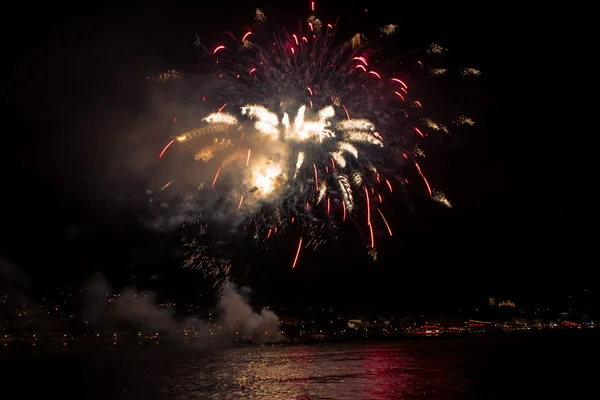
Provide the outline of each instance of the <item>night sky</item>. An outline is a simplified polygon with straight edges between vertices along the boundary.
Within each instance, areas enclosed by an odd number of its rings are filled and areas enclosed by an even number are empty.
[[[364,26],[363,31],[374,31],[388,22],[399,25],[398,46],[421,49],[434,41],[452,50],[450,63],[481,69],[482,76],[458,84],[444,78],[434,94],[422,94],[423,103],[438,109],[445,105],[475,119],[477,125],[452,137],[426,168],[431,181],[451,199],[451,211],[427,200],[418,190],[409,197],[414,213],[402,209],[404,200],[398,197],[399,210],[394,219],[395,239],[380,239],[379,261],[372,264],[355,235],[319,253],[306,253],[295,271],[290,269],[295,243],[265,252],[248,250],[249,273],[243,278],[265,302],[391,307],[414,303],[457,304],[480,301],[489,295],[508,296],[534,300],[585,288],[591,277],[583,231],[576,225],[572,178],[576,167],[558,160],[549,136],[531,121],[548,118],[547,111],[532,106],[540,84],[533,76],[540,63],[535,52],[537,37],[528,34],[525,20],[504,9],[450,7],[442,10],[424,3],[400,9],[384,8],[383,2],[321,2],[316,6],[348,27]],[[11,16],[2,37],[10,39],[3,53],[10,54],[7,107],[3,156],[9,177],[3,183],[4,232],[0,251],[30,275],[37,291],[81,282],[96,271],[104,271],[117,285],[152,284],[165,291],[190,292],[207,286],[198,273],[181,269],[181,261],[170,257],[178,244],[177,236],[147,231],[136,217],[145,210],[144,178],[133,166],[137,147],[160,149],[169,133],[170,120],[159,126],[148,127],[147,137],[139,128],[149,112],[145,77],[189,60],[195,33],[217,44],[219,33],[251,21],[254,8],[270,9],[264,2],[231,2],[192,6],[148,4],[136,6],[69,8],[52,5],[32,16],[24,9]],[[269,7],[284,25],[308,17],[308,1]],[[157,282],[147,280],[156,273],[161,277]]]

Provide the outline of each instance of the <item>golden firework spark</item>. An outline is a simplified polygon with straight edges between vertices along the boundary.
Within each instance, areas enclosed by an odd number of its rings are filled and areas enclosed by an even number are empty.
[[[481,73],[482,72],[474,68],[466,68],[461,70],[461,76],[463,76],[463,77],[472,75],[473,76],[479,76]]]
[[[445,207],[452,208],[452,205],[443,193],[439,191],[433,191],[433,200],[445,206]]]
[[[432,54],[441,54],[446,51],[447,51],[447,49],[437,44],[433,43],[428,47],[427,53]]]

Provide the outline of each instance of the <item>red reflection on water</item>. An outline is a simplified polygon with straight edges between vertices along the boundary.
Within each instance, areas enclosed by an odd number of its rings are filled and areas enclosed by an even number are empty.
[[[411,387],[412,375],[407,372],[414,367],[414,356],[404,353],[399,347],[387,347],[387,346],[367,351],[361,364],[361,372],[369,377],[370,384],[364,388],[364,391],[359,398],[384,400],[391,399],[398,399],[401,395],[414,394]]]

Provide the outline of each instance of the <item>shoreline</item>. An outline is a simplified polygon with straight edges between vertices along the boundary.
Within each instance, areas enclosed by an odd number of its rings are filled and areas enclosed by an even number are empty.
[[[246,342],[240,343],[230,342],[204,342],[200,339],[184,341],[176,340],[141,341],[131,340],[106,341],[82,340],[75,339],[65,342],[39,340],[34,342],[21,340],[0,341],[0,355],[18,350],[34,352],[48,350],[63,350],[68,353],[75,350],[96,349],[139,349],[160,348],[164,347],[188,349],[192,348],[205,349],[256,347],[266,346],[271,347],[288,346],[310,346],[322,344],[375,344],[398,343],[450,343],[454,344],[461,343],[495,341],[518,341],[530,339],[543,341],[560,339],[565,340],[593,337],[600,338],[600,330],[556,330],[524,332],[467,333],[460,335],[418,336],[357,337],[334,339],[310,339],[304,340],[290,339],[268,342]]]

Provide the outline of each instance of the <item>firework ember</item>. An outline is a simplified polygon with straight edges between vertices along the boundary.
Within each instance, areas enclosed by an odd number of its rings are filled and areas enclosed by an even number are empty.
[[[206,223],[227,221],[231,228],[249,233],[259,242],[271,241],[280,235],[292,235],[296,246],[290,257],[290,266],[297,268],[302,251],[325,243],[339,224],[351,218],[363,227],[369,254],[376,260],[377,234],[392,235],[392,228],[386,218],[384,197],[392,192],[395,185],[407,183],[407,173],[417,178],[419,190],[440,204],[450,207],[450,203],[441,192],[433,190],[425,175],[426,166],[420,166],[415,159],[426,155],[417,143],[426,141],[429,135],[449,134],[449,128],[422,115],[424,105],[411,93],[410,84],[415,79],[409,71],[423,67],[421,60],[405,58],[402,64],[388,65],[376,61],[373,44],[360,32],[344,41],[336,38],[336,25],[310,15],[296,31],[269,31],[266,15],[257,8],[253,30],[237,28],[237,39],[226,38],[209,46],[203,61],[214,70],[211,75],[169,71],[153,81],[163,81],[171,76],[178,81],[200,82],[196,91],[203,89],[208,78],[212,83],[202,96],[202,104],[214,104],[198,125],[167,140],[167,146],[160,152],[161,164],[169,153],[175,158],[187,157],[195,164],[171,177],[169,189],[179,184],[188,205],[193,204],[193,215]],[[194,241],[189,247],[188,265],[196,265],[200,261],[208,265],[212,276],[228,276],[231,264],[224,261],[228,273],[215,270],[215,259],[202,254],[207,248]],[[379,41],[395,33],[397,26],[389,24],[380,29]],[[444,53],[446,49],[433,43],[424,55]],[[460,76],[477,75],[479,71],[469,67],[458,72]],[[460,124],[473,124],[470,119],[461,115],[456,121]],[[436,75],[440,69],[430,68],[424,76]],[[191,181],[195,190],[186,192],[185,185]]]

